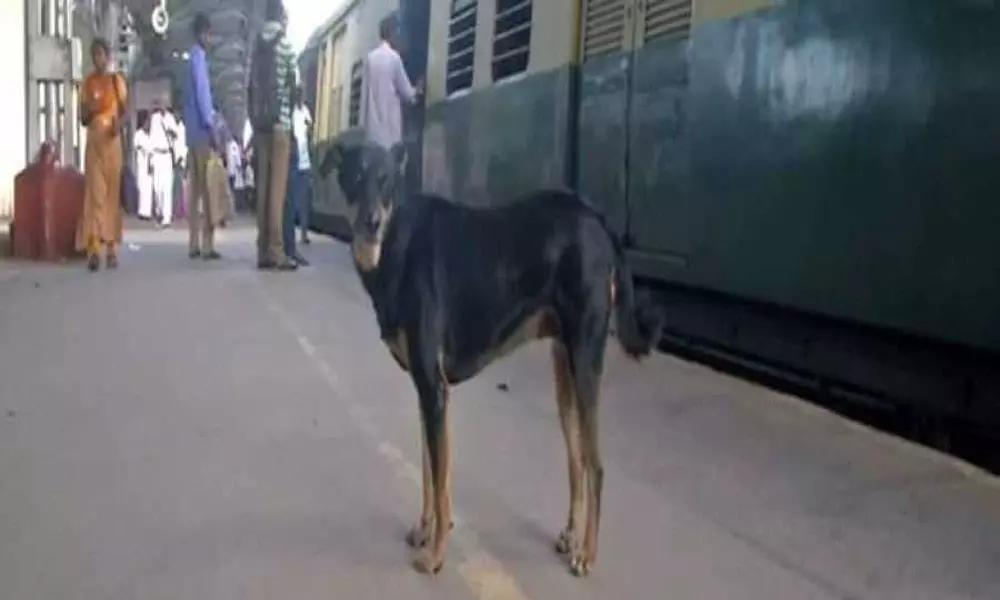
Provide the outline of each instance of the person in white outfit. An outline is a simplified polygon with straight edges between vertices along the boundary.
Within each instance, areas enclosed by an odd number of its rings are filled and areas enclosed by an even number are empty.
[[[251,122],[249,118],[247,118],[244,123],[243,131],[241,136],[242,150],[244,155],[248,154],[251,150],[252,146],[253,131]]]
[[[243,197],[244,206],[249,209],[255,209],[256,205],[254,172],[253,167],[253,133],[251,121],[248,117],[245,121],[242,137],[243,175],[244,186]]]
[[[293,151],[293,163],[290,168],[289,179],[289,205],[285,208],[290,211],[291,217],[289,224],[291,231],[285,233],[294,245],[294,227],[297,222],[301,230],[301,243],[307,245],[311,243],[308,236],[309,226],[309,214],[313,188],[312,183],[312,166],[310,154],[313,120],[310,112],[305,103],[303,90],[299,87],[294,90],[292,117]]]
[[[170,226],[173,216],[174,173],[175,161],[173,154],[173,146],[178,134],[176,121],[171,114],[164,110],[162,106],[157,106],[150,120],[150,143],[152,155],[153,177],[153,198],[160,217],[160,224],[165,227]]]
[[[403,139],[402,124],[402,103],[414,104],[423,91],[423,84],[419,80],[416,86],[411,85],[401,58],[396,49],[396,34],[397,26],[395,18],[389,17],[380,22],[380,33],[381,43],[367,55],[364,65],[363,83],[364,101],[363,124],[367,140],[389,150]]]
[[[240,144],[235,138],[231,138],[227,145],[227,159],[226,163],[228,176],[230,185],[233,191],[239,209],[245,208],[244,195],[245,182],[244,177],[243,154]]]
[[[189,151],[186,139],[186,127],[182,116],[179,111],[175,108],[172,115],[176,126],[176,135],[173,140],[172,148],[174,160],[174,189],[173,198],[175,207],[181,207],[186,215],[188,198],[187,187],[187,163]],[[179,212],[176,208],[174,212]]]
[[[138,191],[138,205],[137,210],[139,218],[145,220],[152,220],[153,208],[153,198],[152,157],[149,130],[149,112],[141,109],[137,114],[137,129],[133,140],[135,164],[134,172]]]

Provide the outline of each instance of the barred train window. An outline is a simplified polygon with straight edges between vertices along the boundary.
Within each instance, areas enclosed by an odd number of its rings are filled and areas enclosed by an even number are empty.
[[[451,13],[449,25],[446,74],[446,94],[449,95],[457,91],[471,88],[473,81],[475,40],[477,11],[477,0],[452,0]]]
[[[526,70],[529,62],[532,15],[532,0],[496,0],[496,10],[493,45],[492,73],[493,81],[497,81]]]
[[[66,112],[66,103],[65,82],[55,82],[56,93],[55,122],[56,135],[55,138],[58,145],[58,154],[63,157],[64,137],[65,133],[64,129]]]
[[[327,114],[330,135],[339,134],[343,128],[342,120],[344,87],[343,64],[345,55],[343,49],[345,36],[343,28],[335,36],[330,50],[328,70],[332,87],[329,92]]]
[[[38,140],[39,146],[46,141],[47,141],[50,135],[50,101],[49,87],[51,83],[47,81],[40,81],[37,83],[38,101],[37,115],[38,121]]]
[[[362,81],[362,61],[358,60],[352,67],[351,72],[350,94],[349,101],[349,127],[354,127],[360,124],[360,120]]]
[[[79,89],[78,84],[71,84],[71,101],[68,109],[72,111],[71,118],[73,125],[71,132],[73,153],[73,166],[82,167],[81,136],[81,132],[82,126],[79,122],[78,114],[79,110]]]
[[[625,4],[623,0],[586,0],[584,8],[584,19],[582,35],[583,41],[582,55],[584,60],[611,53],[621,50],[624,44],[625,22]]]
[[[683,39],[689,37],[692,17],[692,0],[647,0],[643,34],[645,42],[657,39]]]
[[[42,0],[40,8],[39,28],[38,33],[44,36],[49,36],[54,34],[55,24],[55,19],[53,2],[50,0]]]

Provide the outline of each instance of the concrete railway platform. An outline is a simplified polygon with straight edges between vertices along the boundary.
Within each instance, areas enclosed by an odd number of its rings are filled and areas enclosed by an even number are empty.
[[[946,456],[873,431],[792,398],[663,354],[636,366],[612,349],[603,388],[602,435],[607,474],[600,556],[590,579],[574,579],[551,548],[568,506],[567,477],[547,349],[540,343],[516,353],[453,393],[455,533],[444,571],[434,580],[412,572],[403,533],[417,514],[420,481],[417,410],[413,388],[378,340],[376,326],[343,244],[318,238],[304,250],[314,265],[295,273],[258,273],[254,268],[254,233],[248,224],[238,224],[222,233],[223,262],[209,264],[187,260],[184,231],[129,230],[119,271],[89,274],[80,266],[0,262],[0,600],[454,599],[539,600],[936,600],[1000,598],[1000,487],[993,478]]]

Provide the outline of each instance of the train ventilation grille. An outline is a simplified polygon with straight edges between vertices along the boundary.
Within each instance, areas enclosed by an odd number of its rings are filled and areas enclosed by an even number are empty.
[[[478,0],[453,0],[449,24],[446,73],[446,94],[451,94],[458,91],[471,88],[473,82],[477,10]]]
[[[533,7],[532,0],[497,0],[494,30],[492,69],[493,81],[499,81],[507,77],[526,71],[529,63]]]
[[[625,0],[587,0],[585,6],[583,41],[583,60],[621,50],[624,44],[625,20]]]
[[[645,0],[644,9],[644,42],[660,39],[686,39],[690,33],[692,14],[692,0]]]
[[[360,121],[362,81],[363,75],[363,64],[360,59],[352,66],[351,73],[351,78],[349,102],[349,111],[348,118],[350,127],[358,126]]]

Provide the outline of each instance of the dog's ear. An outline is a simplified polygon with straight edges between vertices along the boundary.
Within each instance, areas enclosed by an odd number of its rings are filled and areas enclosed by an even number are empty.
[[[322,178],[328,177],[333,170],[339,169],[344,162],[345,150],[341,143],[337,142],[331,147],[327,151],[320,165],[319,172]]]
[[[393,162],[401,176],[405,174],[408,158],[408,153],[405,146],[402,142],[394,144],[390,151],[393,161]]]

